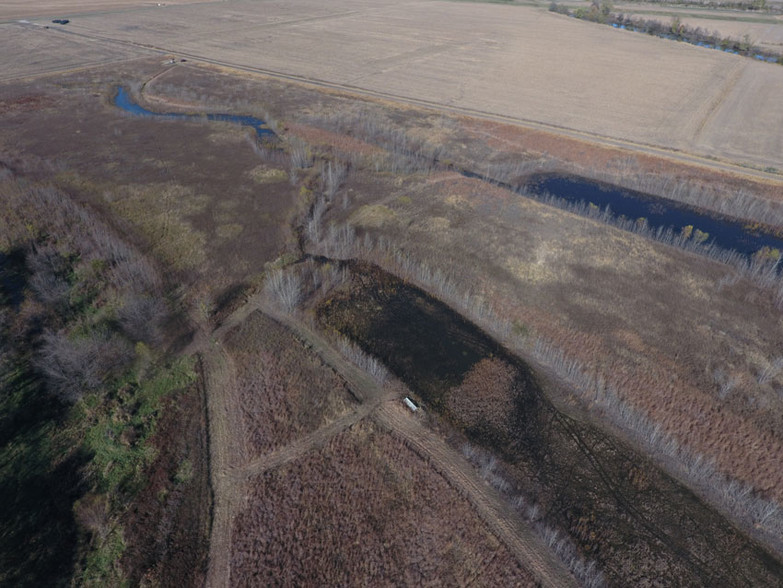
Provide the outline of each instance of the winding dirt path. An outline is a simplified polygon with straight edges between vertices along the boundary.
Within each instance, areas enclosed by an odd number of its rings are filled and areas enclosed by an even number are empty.
[[[350,362],[322,336],[305,323],[278,310],[259,295],[252,298],[210,333],[201,332],[186,350],[200,354],[205,375],[209,416],[210,464],[214,500],[207,586],[221,587],[230,585],[232,532],[233,521],[245,498],[247,486],[254,476],[299,458],[363,419],[372,417],[379,425],[404,439],[412,449],[424,457],[463,496],[468,500],[491,531],[544,586],[575,586],[576,582],[563,565],[497,492],[484,481],[466,459],[404,408],[399,400],[400,392],[391,386],[384,386]],[[237,398],[236,373],[231,357],[223,348],[221,340],[229,330],[242,322],[254,311],[261,312],[293,331],[302,342],[345,379],[349,387],[360,403],[357,409],[267,455],[248,462]]]
[[[470,463],[435,433],[419,422],[417,418],[399,403],[386,403],[374,415],[375,421],[388,430],[401,437],[420,455],[428,459],[429,463],[456,489],[469,501],[479,516],[495,535],[544,586],[578,586],[563,564],[494,488],[482,479]]]

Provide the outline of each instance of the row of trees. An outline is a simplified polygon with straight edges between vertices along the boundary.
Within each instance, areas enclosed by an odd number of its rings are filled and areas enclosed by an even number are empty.
[[[332,225],[318,250],[340,252],[342,258],[359,257],[371,259],[426,290],[453,307],[511,349],[518,349],[554,371],[588,402],[600,409],[614,424],[632,437],[651,455],[656,456],[669,472],[673,470],[713,504],[778,551],[783,551],[783,508],[747,484],[742,483],[721,472],[713,461],[695,452],[664,431],[662,427],[641,411],[623,400],[617,391],[579,362],[566,356],[552,344],[528,333],[521,333],[487,301],[481,292],[472,292],[462,287],[450,276],[400,251],[387,239],[374,240],[365,235],[360,238],[349,224],[339,227]],[[671,239],[683,239],[686,244],[693,240],[672,234]],[[754,271],[751,263],[746,270],[752,279]],[[778,362],[772,362],[770,370],[777,372]],[[780,281],[775,272],[775,282],[779,288]],[[760,276],[770,276],[769,272],[763,271]]]
[[[552,1],[548,10],[576,18],[611,25],[617,28],[621,28],[651,35],[724,51],[783,65],[783,55],[754,45],[749,35],[745,35],[740,39],[722,35],[717,31],[710,32],[700,27],[690,27],[682,23],[679,17],[675,17],[668,23],[658,19],[647,19],[636,16],[612,12],[614,6],[607,0],[599,2],[596,0],[588,7],[571,8]]]

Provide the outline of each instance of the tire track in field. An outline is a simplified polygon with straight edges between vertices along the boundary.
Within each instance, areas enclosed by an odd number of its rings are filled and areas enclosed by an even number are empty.
[[[563,564],[511,507],[499,493],[480,477],[473,466],[438,435],[417,421],[413,415],[405,412],[401,405],[384,404],[375,414],[376,421],[383,427],[404,439],[414,451],[423,457],[460,493],[470,502],[475,511],[497,538],[513,553],[517,560],[545,586],[576,586],[577,582]]]
[[[245,479],[249,480],[262,473],[282,466],[303,456],[310,451],[323,446],[332,438],[365,418],[378,408],[385,398],[381,397],[361,404],[359,408],[321,427],[315,431],[296,439],[287,445],[258,458],[231,473],[233,477],[240,480]]]
[[[389,402],[400,394],[390,387],[383,387],[368,374],[350,362],[313,328],[267,303],[260,294],[250,299],[248,303],[227,318],[223,325],[213,332],[212,338],[219,338],[255,311],[259,311],[289,329],[344,379],[361,404],[356,410],[282,447],[248,463],[237,463],[219,479],[220,489],[227,494],[225,514],[232,514],[241,496],[231,499],[238,492],[243,492],[252,477],[301,457],[364,418],[373,416],[380,425],[400,436],[448,481],[450,485],[468,500],[489,529],[511,552],[524,567],[546,586],[576,586],[575,580],[564,566],[501,496],[482,479],[472,465],[435,433],[404,412],[401,404]],[[210,586],[223,584],[211,582],[228,577],[231,563],[222,561],[230,558],[230,529],[221,528],[212,535],[222,542],[214,548],[224,551],[215,557],[210,563]],[[215,517],[215,526],[227,524]],[[218,575],[221,569],[227,575]]]
[[[236,376],[234,364],[229,354],[218,344],[213,344],[199,353],[204,371],[208,413],[210,476],[213,494],[213,507],[209,546],[208,567],[206,585],[212,587],[229,586],[231,559],[232,531],[234,516],[244,497],[244,485],[237,483],[227,475],[238,464],[247,459],[247,451],[241,417],[238,411]]]
[[[691,145],[696,145],[704,132],[708,124],[713,120],[719,109],[730,93],[736,86],[745,71],[746,62],[738,62],[732,69],[721,89],[713,98],[708,105],[704,114],[698,122],[691,138]]]

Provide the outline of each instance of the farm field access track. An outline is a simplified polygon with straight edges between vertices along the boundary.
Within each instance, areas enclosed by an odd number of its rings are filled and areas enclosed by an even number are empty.
[[[783,69],[734,56],[550,14],[544,7],[421,1],[399,3],[344,0],[326,5],[309,0],[280,4],[234,0],[176,5],[139,4],[112,10],[100,2],[92,13],[85,4],[51,3],[63,14],[71,8],[84,11],[67,26],[43,29],[50,22],[31,11],[27,24],[4,22],[3,44],[26,47],[27,59],[4,64],[0,78],[10,79],[96,64],[98,46],[102,62],[132,59],[152,54],[167,55],[383,98],[550,131],[603,144],[756,175],[783,168],[783,143],[777,130],[783,126],[783,111],[776,100],[783,88]],[[23,17],[22,8],[13,5],[0,10],[0,19]]]
[[[572,586],[574,582],[570,574],[496,491],[487,485],[472,466],[433,431],[420,423],[401,406],[399,387],[378,384],[367,374],[349,362],[325,339],[302,321],[280,311],[264,299],[263,295],[254,295],[210,334],[204,328],[185,352],[200,354],[205,372],[209,412],[211,476],[215,496],[207,584],[211,586],[227,585],[234,572],[231,562],[235,540],[234,523],[247,501],[251,488],[258,476],[300,459],[312,452],[318,452],[334,438],[370,417],[382,430],[390,432],[432,465],[431,475],[440,476],[461,496],[465,497],[487,528],[532,575],[547,586]],[[248,459],[236,381],[236,367],[224,341],[230,333],[259,314],[289,330],[308,349],[344,380],[360,404],[348,413],[278,449],[254,459]]]

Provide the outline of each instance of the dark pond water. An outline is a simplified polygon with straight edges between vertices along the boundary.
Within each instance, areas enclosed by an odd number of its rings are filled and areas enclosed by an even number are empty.
[[[151,111],[146,109],[134,102],[129,92],[124,87],[119,87],[114,100],[115,105],[129,113],[140,116],[147,116],[164,117],[170,119],[203,120],[226,122],[252,127],[259,138],[275,136],[273,131],[269,129],[264,120],[255,117],[239,115],[209,113],[205,114],[160,113]]]
[[[767,233],[749,230],[742,222],[713,215],[660,198],[575,177],[551,175],[532,176],[524,188],[529,192],[538,196],[551,195],[573,204],[593,204],[603,209],[609,207],[615,217],[623,216],[632,221],[643,217],[650,229],[671,228],[676,232],[687,226],[707,234],[707,240],[724,249],[733,250],[748,256],[765,247],[783,250],[783,239]]]

